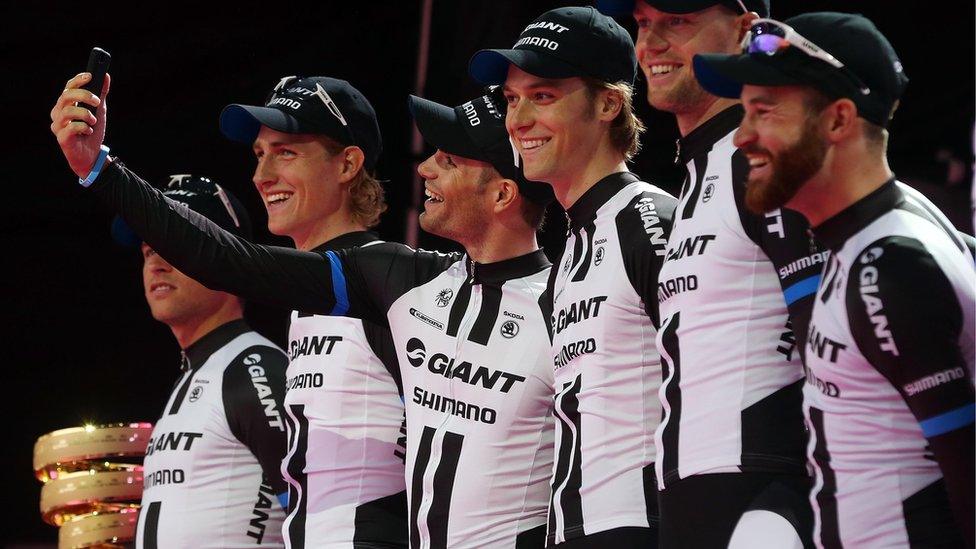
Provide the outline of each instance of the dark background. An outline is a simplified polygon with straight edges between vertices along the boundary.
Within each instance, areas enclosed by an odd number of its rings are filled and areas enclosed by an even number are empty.
[[[229,102],[259,103],[281,76],[326,75],[348,79],[371,100],[378,114],[386,146],[377,171],[386,180],[390,209],[378,230],[385,239],[402,240],[413,195],[412,125],[406,106],[406,94],[414,92],[421,2],[320,2],[314,7],[284,2],[236,5],[152,3],[117,6],[34,2],[5,10],[0,55],[4,79],[3,123],[5,199],[0,206],[1,239],[5,251],[3,325],[5,426],[3,440],[4,520],[2,544],[46,546],[56,540],[56,530],[42,523],[37,509],[40,486],[31,472],[32,444],[42,433],[87,422],[154,421],[177,375],[178,349],[168,329],[152,320],[142,297],[139,253],[116,246],[109,236],[110,215],[75,183],[48,128],[50,111],[66,80],[84,69],[89,49],[96,44],[113,53],[107,143],[128,165],[150,181],[163,182],[170,173],[198,173],[215,178],[245,201],[258,227],[264,226],[263,208],[249,182],[254,163],[250,150],[221,138],[216,122],[221,108]],[[874,21],[898,50],[911,82],[892,127],[889,158],[897,176],[921,189],[945,209],[960,229],[972,233],[969,211],[974,105],[974,4],[966,1],[936,12],[885,2],[773,1],[774,15],[782,19],[803,11],[856,9]],[[466,75],[467,59],[480,47],[510,47],[521,28],[537,15],[564,2],[540,1],[434,0],[426,97],[453,105],[476,95],[479,89]],[[637,107],[650,128],[633,171],[675,193],[682,173],[673,166],[675,130],[673,118],[647,108],[640,76]],[[253,324],[280,342],[284,335],[284,313],[254,307],[249,313]],[[553,207],[542,241],[550,255],[558,254],[565,224],[561,210]],[[420,246],[447,249],[453,245],[421,232]],[[290,245],[263,233],[258,240]]]

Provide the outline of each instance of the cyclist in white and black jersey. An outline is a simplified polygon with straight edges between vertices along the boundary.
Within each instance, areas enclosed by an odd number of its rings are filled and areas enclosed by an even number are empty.
[[[485,83],[504,83],[509,134],[522,159],[527,177],[549,183],[569,216],[569,232],[566,247],[549,280],[553,330],[552,355],[555,383],[556,453],[548,527],[548,545],[562,547],[654,547],[657,543],[657,492],[654,480],[654,430],[661,416],[657,393],[661,381],[660,362],[653,338],[658,325],[656,287],[675,204],[674,198],[627,171],[626,162],[638,149],[641,124],[632,111],[631,98],[636,66],[629,36],[620,26],[590,7],[551,9],[525,28],[512,50],[482,50],[470,62],[471,75]]]
[[[63,152],[76,173],[100,173],[91,190],[113,208],[164,255],[211,285],[266,303],[316,313],[358,317],[389,325],[396,344],[407,401],[408,424],[407,453],[411,521],[410,538],[413,547],[538,547],[543,544],[547,488],[552,454],[550,344],[543,295],[550,265],[534,239],[550,193],[545,185],[529,183],[516,171],[500,114],[487,97],[450,109],[414,108],[419,118],[438,118],[432,125],[450,131],[424,131],[442,149],[420,166],[429,194],[420,226],[463,243],[469,254],[438,254],[391,243],[320,253],[251,244],[165,199],[114,159],[102,165],[98,155],[104,133],[104,107],[100,107],[94,134],[70,119],[83,116],[70,102],[96,103],[94,96],[76,88],[83,79],[72,80],[52,114]],[[480,154],[481,161],[445,152],[456,148],[464,154]]]
[[[236,296],[208,289],[170,265],[148,246],[142,243],[144,292],[154,318],[168,325],[182,349],[179,378],[153,430],[144,458],[144,488],[135,546],[146,549],[159,548],[212,547],[217,548],[282,547],[281,526],[284,516],[285,483],[279,468],[285,449],[285,428],[282,403],[287,360],[283,352],[264,337],[250,329],[242,318],[243,302]],[[245,237],[251,233],[247,212],[235,197],[207,178],[189,175],[173,175],[164,195],[204,215],[228,230]]]
[[[726,547],[739,525],[737,540],[755,546],[742,537],[751,533],[764,536],[776,525],[783,526],[784,536],[772,544],[781,547],[809,545],[810,511],[805,496],[810,484],[805,465],[805,434],[802,412],[803,369],[795,341],[803,337],[819,275],[827,254],[811,241],[806,221],[795,212],[784,210],[755,214],[746,208],[748,162],[731,141],[744,112],[736,100],[709,94],[696,82],[691,61],[696,53],[739,51],[742,38],[756,17],[769,15],[769,0],[600,0],[597,7],[611,14],[633,16],[638,30],[633,47],[647,82],[647,100],[652,107],[675,114],[680,136],[677,159],[688,167],[658,286],[662,325],[658,338],[665,378],[660,394],[665,416],[656,434],[658,453],[657,476],[661,492],[662,542],[666,546]],[[700,513],[700,502],[706,496],[712,503],[712,513]],[[757,517],[770,518],[770,526],[752,521]],[[779,517],[758,510],[773,510]]]
[[[887,126],[908,81],[893,47],[871,22],[862,16],[836,13],[810,13],[781,22],[769,20],[752,29],[745,54],[696,58],[696,71],[705,86],[735,96],[738,87],[747,112],[735,140],[750,161],[749,186],[755,188],[751,205],[763,211],[788,206],[802,213],[832,253],[816,295],[805,351],[807,370],[803,405],[812,437],[807,450],[816,479],[810,498],[816,514],[814,538],[818,547],[974,547],[974,403],[973,364],[976,357],[976,278],[971,237],[962,237],[935,206],[914,189],[895,181],[886,159]]]
[[[407,547],[407,515],[402,432],[404,417],[400,376],[389,328],[364,320],[334,317],[297,310],[291,313],[288,335],[289,368],[285,406],[289,428],[288,451],[281,470],[289,486],[289,512],[283,528],[286,547],[325,546],[337,548],[366,543],[387,547]],[[221,113],[220,126],[226,137],[251,146],[257,159],[253,181],[267,209],[269,231],[291,238],[298,249],[319,252],[380,244],[378,237],[369,231],[386,207],[380,183],[372,175],[383,146],[375,112],[367,99],[347,81],[324,77],[285,77],[275,86],[262,106],[230,105]],[[330,104],[342,115],[338,118]]]

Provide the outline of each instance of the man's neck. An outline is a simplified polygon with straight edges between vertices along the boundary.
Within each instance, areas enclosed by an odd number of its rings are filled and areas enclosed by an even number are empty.
[[[549,182],[553,189],[556,199],[564,209],[568,209],[584,194],[598,182],[611,174],[628,171],[625,158],[622,154],[611,148],[603,147],[602,150],[593,155],[588,163],[577,173],[568,174],[559,180]]]
[[[301,234],[289,235],[293,240],[297,249],[304,251],[309,251],[333,239],[348,233],[368,230],[363,224],[347,219],[336,219],[330,218],[324,222],[318,224],[306,233]]]
[[[197,319],[169,326],[181,349],[185,350],[201,338],[217,328],[229,322],[243,318],[241,306],[236,300],[230,300],[234,302],[226,305],[214,314],[202,319]]]
[[[833,159],[830,152],[820,172],[805,184],[787,206],[802,213],[814,228],[846,209],[880,187],[894,176],[884,156],[872,157],[868,154],[835,154]]]
[[[709,96],[712,101],[704,102],[697,108],[691,109],[686,112],[675,113],[676,119],[679,128],[680,136],[685,137],[693,131],[719,113],[739,102],[735,99],[721,98],[713,96]]]
[[[498,222],[494,222],[477,237],[467,242],[462,242],[468,255],[475,261],[479,263],[493,263],[517,257],[531,253],[539,249],[536,237],[536,231],[526,227],[520,222],[521,228],[512,228],[501,226]]]

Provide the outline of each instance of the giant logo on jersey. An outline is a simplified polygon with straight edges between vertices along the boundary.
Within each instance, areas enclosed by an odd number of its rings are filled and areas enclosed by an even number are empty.
[[[268,419],[268,424],[272,427],[284,432],[285,430],[283,420],[280,412],[274,399],[266,377],[264,368],[260,366],[261,356],[255,352],[246,356],[243,360],[244,364],[248,366],[248,372],[251,376],[251,380],[261,404],[264,408],[264,412]]]
[[[299,340],[291,340],[289,347],[289,357],[292,361],[299,357],[309,355],[331,354],[337,342],[341,342],[344,339],[340,336],[307,336]]]
[[[642,221],[645,232],[648,236],[656,255],[660,256],[664,256],[667,245],[667,240],[664,236],[664,229],[660,223],[660,218],[657,212],[653,198],[649,196],[645,196],[636,202],[634,207],[637,211]]]
[[[708,234],[689,237],[677,243],[677,245],[667,250],[665,261],[673,261],[688,257],[704,254],[709,244],[716,239],[716,235],[706,235]]]
[[[865,251],[860,257],[860,263],[866,266],[860,270],[859,281],[859,292],[870,321],[874,327],[874,334],[879,343],[880,349],[896,356],[900,355],[891,332],[888,328],[889,323],[887,317],[884,313],[884,306],[879,295],[879,273],[877,267],[869,265],[882,256],[883,249],[879,247],[874,247]]]
[[[552,315],[552,323],[555,328],[555,333],[558,334],[563,330],[575,323],[581,322],[590,318],[595,318],[599,316],[601,304],[607,300],[608,296],[596,296],[596,297],[584,299],[577,302],[573,302],[570,306],[564,308],[557,313]]]
[[[425,362],[429,372],[451,379],[456,379],[474,386],[480,386],[486,389],[495,389],[498,385],[498,390],[504,393],[508,393],[516,383],[524,382],[526,378],[522,376],[500,370],[491,369],[484,366],[475,366],[467,361],[459,362],[443,353],[435,353],[428,355],[425,344],[419,338],[411,338],[406,345],[407,360],[415,368],[421,367]]]

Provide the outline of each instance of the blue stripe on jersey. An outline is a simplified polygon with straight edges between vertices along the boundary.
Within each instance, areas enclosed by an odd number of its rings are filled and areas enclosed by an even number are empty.
[[[336,302],[334,307],[329,314],[333,316],[343,316],[349,309],[349,304],[345,278],[342,267],[341,261],[337,254],[329,250],[326,254],[330,262],[333,286],[333,292]]]
[[[925,437],[928,438],[946,433],[973,423],[976,421],[976,404],[969,404],[931,418],[924,420],[919,423]]]
[[[820,274],[801,280],[788,287],[783,291],[786,304],[790,305],[806,296],[815,294],[820,282]]]
[[[289,496],[287,491],[277,495],[277,498],[283,510],[288,510],[288,502]]]

